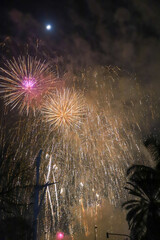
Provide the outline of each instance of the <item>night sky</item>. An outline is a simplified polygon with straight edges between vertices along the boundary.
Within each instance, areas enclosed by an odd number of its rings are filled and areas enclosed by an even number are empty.
[[[47,55],[52,57],[56,55],[61,56],[66,59],[67,63],[80,66],[84,66],[96,64],[109,65],[116,65],[137,74],[141,81],[147,83],[152,81],[157,84],[159,78],[160,46],[159,40],[160,34],[160,19],[159,15],[160,9],[160,3],[157,1],[140,1],[136,0],[128,1],[104,1],[89,0],[77,1],[48,1],[1,1],[1,15],[0,19],[1,37],[1,47],[5,41],[5,47],[14,43],[22,44],[27,43],[31,46],[35,47],[38,39],[43,47],[42,54],[43,50],[47,51]],[[45,27],[48,23],[52,24],[52,31],[46,31]],[[3,54],[6,50],[3,47]]]

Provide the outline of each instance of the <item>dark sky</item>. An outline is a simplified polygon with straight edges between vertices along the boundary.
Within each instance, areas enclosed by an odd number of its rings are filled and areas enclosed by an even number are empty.
[[[37,38],[39,43],[40,54],[48,57],[58,56],[62,56],[66,63],[79,66],[84,66],[96,64],[116,65],[135,73],[146,83],[153,81],[158,84],[160,75],[159,71],[160,55],[160,2],[155,0],[133,0],[129,1],[125,0],[121,1],[115,0],[83,0],[79,1],[69,0],[26,1],[9,1],[1,1],[0,31],[0,37],[3,55],[10,50],[14,54],[18,51],[16,45],[21,46],[27,44],[33,49],[37,46]],[[45,30],[45,24],[50,23],[53,25],[53,29],[50,33]]]
[[[54,62],[58,61],[63,73],[70,69],[85,68],[91,65],[109,65],[118,66],[132,74],[137,76],[140,83],[146,87],[152,82],[153,88],[159,95],[160,83],[160,0],[42,0],[37,1],[35,0],[0,0],[0,66],[3,61],[2,57],[9,57],[21,55],[28,53]],[[54,29],[50,32],[46,32],[45,25],[50,22]],[[103,211],[107,213],[106,218],[111,217],[110,210],[107,204],[107,210]],[[126,89],[124,100],[127,100],[127,83],[124,89]],[[120,94],[117,89],[117,100]],[[154,126],[159,126],[159,121],[158,124],[154,122]],[[118,104],[115,104],[119,112]],[[115,216],[121,216],[117,212]],[[102,227],[107,227],[101,224]]]

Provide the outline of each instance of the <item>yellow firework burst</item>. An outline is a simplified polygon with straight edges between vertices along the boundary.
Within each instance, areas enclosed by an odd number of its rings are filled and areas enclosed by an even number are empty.
[[[57,90],[54,94],[49,96],[43,105],[42,110],[42,112],[46,120],[50,125],[51,129],[55,129],[59,128],[64,129],[68,129],[68,127],[74,128],[80,127],[83,117],[85,114],[85,104],[83,95],[73,90],[65,89],[64,88],[61,92]]]
[[[20,113],[26,111],[28,115],[30,108],[34,111],[39,107],[42,100],[43,95],[50,89],[54,87],[55,77],[48,64],[43,61],[35,59],[30,56],[25,57],[19,57],[16,61],[15,57],[11,60],[5,62],[3,68],[0,68],[1,72],[2,72],[0,77],[1,81],[0,86],[0,93],[2,93],[5,100],[5,105],[11,105],[12,109],[18,107]]]

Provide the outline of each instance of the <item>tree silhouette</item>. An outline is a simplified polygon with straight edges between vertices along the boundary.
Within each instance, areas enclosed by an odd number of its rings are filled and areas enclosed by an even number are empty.
[[[153,159],[157,163],[155,168],[148,167],[143,165],[134,165],[128,169],[127,174],[129,180],[126,188],[133,199],[126,201],[122,206],[128,211],[126,219],[127,219],[131,232],[131,236],[135,239],[144,240],[150,240],[148,239],[156,240],[160,239],[160,180],[160,146],[154,138],[150,138],[144,143],[149,151]]]
[[[1,221],[0,222],[0,239],[2,239],[11,240],[9,239],[16,240],[20,239],[23,240],[31,240],[32,238],[32,227],[31,223],[22,217],[10,217],[5,219]]]
[[[32,217],[32,210],[33,206],[31,204],[31,199],[34,187],[34,186],[30,184],[30,179],[34,180],[32,176],[33,174],[34,166],[29,166],[28,162],[24,161],[17,151],[17,146],[15,142],[10,139],[7,135],[3,124],[0,124],[0,239],[31,239],[31,226],[29,222],[31,223]]]
[[[22,159],[15,159],[15,157],[14,150],[11,150],[9,145],[5,142],[4,144],[0,143],[0,219],[2,219],[11,214],[12,216],[15,215],[19,214],[23,212],[22,209],[24,210],[29,202],[30,194],[29,194],[28,199],[26,196],[27,192],[31,192],[31,188],[27,187],[28,183],[27,182],[28,179],[31,175],[31,171],[32,169],[28,167],[23,163]]]

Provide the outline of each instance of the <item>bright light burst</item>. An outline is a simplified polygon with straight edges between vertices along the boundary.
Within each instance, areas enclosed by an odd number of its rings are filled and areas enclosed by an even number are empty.
[[[4,94],[5,102],[6,105],[11,105],[12,109],[18,107],[20,113],[24,111],[28,113],[31,108],[34,112],[40,105],[41,101],[44,94],[54,87],[55,77],[48,64],[30,56],[25,57],[20,57],[16,60],[14,57],[13,60],[6,61],[4,68],[0,68],[2,73],[0,77],[1,81],[0,86],[0,92]]]
[[[52,95],[48,97],[42,108],[42,113],[43,113],[46,120],[50,125],[51,129],[55,129],[60,128],[64,130],[64,129],[68,129],[69,127],[73,128],[74,127],[79,128],[82,122],[82,119],[85,113],[85,103],[82,94],[78,93],[75,91],[67,89],[64,89],[60,91],[57,91]]]
[[[36,83],[35,78],[29,78],[25,77],[22,83],[22,85],[23,85],[25,90],[27,91],[28,90],[32,90],[32,89]]]
[[[57,232],[56,237],[57,240],[60,240],[64,238],[64,233],[62,232]]]

